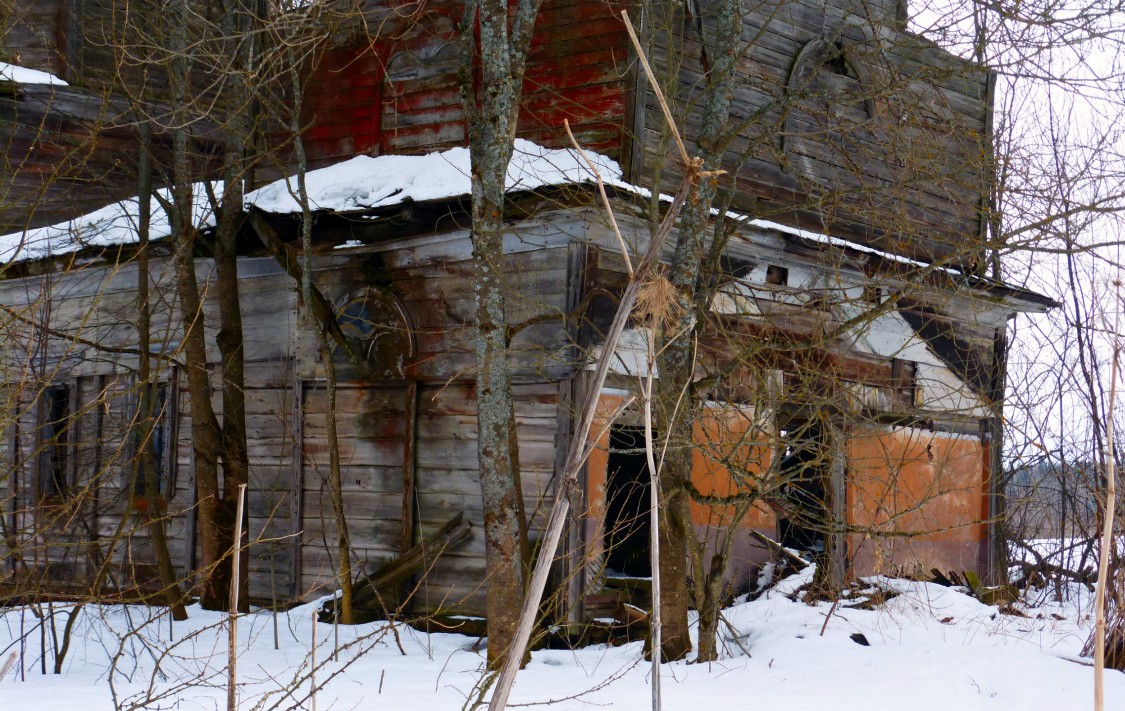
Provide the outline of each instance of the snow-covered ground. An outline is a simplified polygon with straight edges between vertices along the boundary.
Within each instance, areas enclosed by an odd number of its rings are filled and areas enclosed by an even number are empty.
[[[1091,707],[1093,669],[1078,654],[1090,630],[1090,593],[1074,586],[1070,601],[1023,608],[1030,617],[1003,614],[950,587],[880,577],[870,582],[900,594],[872,610],[848,609],[846,600],[831,615],[821,635],[829,604],[809,606],[788,596],[812,574],[808,571],[785,581],[763,597],[727,609],[722,661],[710,664],[668,663],[661,674],[666,709],[737,708],[801,710],[912,711],[973,710],[1065,711]],[[30,611],[7,610],[0,620],[0,664],[20,650],[20,629],[24,628],[23,681],[18,660],[0,682],[0,709],[98,710],[116,708],[225,709],[227,638],[221,615],[192,608],[190,621],[169,627],[167,616],[152,618],[147,608],[86,606],[81,612],[61,677],[56,675],[40,673],[40,632]],[[484,658],[476,638],[454,634],[424,634],[405,627],[378,623],[339,629],[340,657],[332,661],[333,627],[317,624],[317,709],[460,709],[478,694]],[[516,705],[553,703],[553,709],[641,709],[649,707],[649,665],[643,661],[640,643],[539,652],[517,679],[511,702]],[[273,616],[264,611],[239,618],[238,670],[240,708],[311,708],[309,670],[314,605],[305,605],[277,617],[279,645],[275,650]],[[1125,674],[1108,671],[1106,709],[1125,709]],[[57,614],[60,635],[66,614]],[[852,639],[859,634],[869,647]]]

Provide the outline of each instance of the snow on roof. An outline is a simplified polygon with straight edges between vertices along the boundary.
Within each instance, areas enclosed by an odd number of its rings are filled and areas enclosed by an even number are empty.
[[[406,201],[437,200],[468,196],[471,191],[469,150],[456,147],[447,151],[417,156],[390,155],[375,157],[361,156],[305,174],[310,204],[314,210],[349,212],[396,205]],[[0,236],[0,263],[12,263],[72,253],[84,248],[135,243],[138,205],[136,196],[62,223]],[[508,191],[595,181],[588,167],[575,150],[548,149],[525,140],[516,140],[507,176]],[[293,213],[301,210],[296,194],[296,181],[290,176],[246,194],[246,203],[271,213]],[[198,228],[214,224],[204,183],[194,185],[195,222]],[[621,170],[616,162],[599,154],[587,153],[607,183],[632,188],[621,180]],[[156,240],[169,236],[171,231],[168,218],[158,201],[154,201],[149,239]],[[167,190],[161,190],[162,197],[168,198]],[[221,184],[216,183],[215,192],[221,191]]]
[[[414,201],[441,200],[468,196],[471,190],[469,149],[457,148],[418,156],[387,155],[375,157],[361,156],[306,173],[305,181],[311,208],[318,211],[357,212]],[[0,236],[0,264],[31,260],[76,252],[82,248],[135,243],[138,208],[136,196],[63,223]],[[509,191],[530,190],[542,187],[594,182],[595,176],[576,150],[546,148],[525,140],[516,139],[505,185]],[[931,268],[957,276],[966,276],[951,267],[930,264],[832,236],[728,211],[726,216],[752,228],[784,233],[825,245],[852,250],[923,269]],[[295,179],[288,176],[247,194],[245,202],[267,212],[285,214],[301,211]],[[586,152],[605,183],[646,197],[652,194],[646,189],[623,181],[619,164],[603,155]],[[215,224],[204,182],[194,185],[194,217],[197,228]],[[171,233],[168,218],[158,201],[153,200],[150,239],[158,241]],[[213,183],[215,193],[222,192],[221,182]],[[168,200],[168,192],[160,189],[161,195]],[[973,278],[975,284],[990,280]],[[671,196],[661,195],[662,200],[671,201]]]
[[[357,211],[398,204],[403,202],[445,199],[469,195],[471,190],[469,149],[454,148],[443,152],[419,156],[388,155],[375,157],[361,156],[306,174],[306,183],[310,204],[314,210]],[[594,176],[576,151],[568,149],[549,149],[525,140],[516,139],[505,185],[509,191],[530,190],[541,187],[594,181]],[[267,212],[288,213],[300,211],[295,180],[290,178],[277,181],[249,194],[246,201]],[[607,183],[620,185],[621,171],[616,162],[598,154],[588,153]]]
[[[132,197],[63,223],[0,236],[0,263],[13,263],[73,253],[87,247],[104,247],[134,243],[138,241],[137,231],[139,208],[137,197]],[[193,186],[193,206],[194,220],[197,227],[205,227],[214,223],[205,183],[200,182]],[[157,240],[169,236],[171,232],[169,218],[158,199],[151,202],[150,239]],[[170,200],[169,190],[161,189],[156,192],[165,200]],[[221,193],[222,183],[214,183],[213,190]]]
[[[8,63],[0,62],[0,81],[13,82],[19,84],[42,84],[68,86],[67,82],[49,73],[23,67]]]
[[[874,256],[884,260],[924,269],[933,269],[959,276],[963,273],[951,266],[940,266],[889,252],[877,248],[836,237],[763,219],[754,219],[728,212],[728,216],[739,220],[743,224],[760,229],[780,232],[821,244],[858,252]]]

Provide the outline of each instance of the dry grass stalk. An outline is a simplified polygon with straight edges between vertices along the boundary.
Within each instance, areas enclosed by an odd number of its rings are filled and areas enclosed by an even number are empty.
[[[685,310],[679,299],[680,291],[665,277],[663,269],[654,272],[640,287],[634,311],[637,320],[646,324],[656,332],[665,332],[665,326],[674,326],[680,322]]]

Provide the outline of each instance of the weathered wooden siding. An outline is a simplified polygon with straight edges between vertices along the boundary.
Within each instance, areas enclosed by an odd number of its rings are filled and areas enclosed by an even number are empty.
[[[952,56],[922,38],[904,33],[891,25],[872,25],[865,11],[846,19],[842,8],[813,1],[770,0],[750,7],[743,18],[742,49],[729,125],[741,130],[725,148],[724,164],[734,173],[735,209],[877,244],[897,253],[969,264],[980,259],[981,197],[987,193],[989,142],[988,71]],[[658,15],[648,26],[656,65],[675,72],[675,112],[690,144],[700,132],[702,116],[698,106],[706,83],[698,32],[677,6],[662,17]],[[678,174],[666,140],[661,140],[665,124],[653,91],[644,88],[643,115],[636,116],[635,179],[657,173],[665,191],[674,191]],[[708,38],[715,33],[713,11],[704,4],[703,23]]]
[[[419,590],[417,605],[426,610],[446,609],[485,615],[485,555],[483,531],[483,510],[477,471],[476,436],[476,400],[473,385],[461,383],[445,387],[434,385],[420,388],[419,396],[417,492],[421,538],[430,534],[459,512],[464,511],[474,527],[471,539],[435,562],[431,573]],[[555,477],[556,448],[566,445],[556,440],[556,423],[560,384],[555,381],[515,386],[514,391],[522,489],[525,509],[529,520],[529,538],[534,542],[539,536],[548,511]]]
[[[72,0],[13,0],[0,9],[0,61],[10,62],[58,75],[65,75],[66,65],[65,42],[64,35],[67,22],[67,14],[73,4]]]
[[[250,370],[246,392],[247,440],[250,465],[247,508],[249,541],[249,582],[252,596],[264,602],[283,603],[296,598],[300,591],[295,577],[297,541],[300,529],[298,472],[299,462],[299,426],[295,421],[295,394],[291,386],[293,366],[289,360],[278,363],[256,363]],[[255,371],[260,372],[262,377],[256,377]]]
[[[407,428],[405,386],[376,386],[345,383],[338,387],[335,410],[345,511],[356,569],[372,569],[392,558],[400,552],[404,439]],[[321,595],[337,589],[337,525],[329,488],[330,474],[327,428],[328,404],[325,386],[308,383],[302,389],[302,430],[301,575],[300,594],[304,597]]]
[[[359,567],[373,569],[463,511],[475,528],[474,538],[440,560],[411,604],[420,609],[457,605],[459,610],[483,613],[483,514],[476,474],[475,398],[471,384],[473,304],[471,246],[466,230],[333,251],[317,257],[316,280],[326,296],[340,307],[368,289],[382,290],[387,300],[371,302],[403,309],[401,316],[372,315],[381,324],[412,331],[392,351],[380,354],[390,363],[374,380],[362,384],[351,365],[341,362],[342,383],[336,411],[341,437],[346,512]],[[272,258],[244,258],[239,267],[244,326],[250,477],[249,508],[251,596],[265,602],[307,598],[333,586],[335,533],[323,479],[327,471],[324,385],[312,328],[298,317],[294,282]],[[27,318],[48,316],[54,329],[83,339],[80,343],[43,335],[28,327],[10,339],[8,383],[19,381],[19,366],[41,352],[38,382],[76,381],[83,398],[97,398],[105,407],[91,405],[74,429],[98,448],[83,447],[78,459],[104,473],[91,491],[100,499],[95,522],[102,546],[120,523],[131,491],[132,419],[137,400],[132,372],[136,358],[111,349],[135,347],[135,265],[128,261],[117,267],[99,266],[0,282],[0,298],[7,304],[27,304]],[[572,240],[587,228],[583,220],[536,218],[519,223],[506,243],[511,323],[522,324],[512,341],[523,490],[535,537],[558,462],[559,396],[573,367],[566,312],[571,290]],[[165,502],[173,557],[181,571],[191,570],[199,555],[193,530],[192,427],[187,392],[177,398],[176,490]],[[176,354],[182,339],[170,264],[159,257],[153,263],[153,339],[165,353]],[[404,441],[411,424],[416,433],[412,527],[403,526]],[[152,556],[140,518],[125,521],[128,555],[151,580]],[[210,361],[219,360],[213,339],[218,310],[209,298],[203,306]],[[213,284],[213,264],[201,258],[195,265],[205,290]],[[36,432],[36,411],[25,408],[24,431]],[[53,559],[67,560],[77,541],[66,550],[50,548]],[[408,421],[407,397],[417,387],[417,405]],[[26,506],[25,530],[30,535],[36,507]],[[211,399],[218,410],[222,399],[217,391]]]
[[[97,556],[113,555],[113,586],[152,581],[156,572],[142,515],[122,520],[133,485],[134,427],[138,396],[134,378],[135,358],[113,350],[135,348],[136,268],[131,263],[116,267],[92,267],[65,273],[0,282],[0,300],[32,319],[49,315],[52,328],[82,341],[44,337],[18,320],[7,325],[4,380],[19,394],[22,410],[17,410],[21,463],[7,480],[20,482],[4,504],[17,506],[16,527],[27,536],[41,526],[54,537],[48,555],[87,580]],[[291,325],[295,303],[291,278],[270,260],[248,260],[242,264],[246,326],[248,439],[252,490],[249,499],[251,595],[260,600],[289,600],[296,590],[291,577],[296,526],[293,481]],[[68,384],[73,391],[70,474],[75,493],[63,508],[38,506],[34,490],[37,413],[36,397],[50,383]],[[191,427],[187,392],[175,396],[174,489],[159,502],[137,502],[138,508],[162,507],[167,515],[170,550],[179,572],[186,575],[194,563]],[[179,316],[167,262],[153,262],[153,340],[156,350],[175,355],[179,345]],[[209,261],[201,260],[196,265],[205,287],[210,275]],[[159,379],[177,388],[174,369],[164,368]],[[54,524],[49,518],[72,510],[81,516]],[[9,427],[9,457],[17,457],[12,448],[15,427]],[[215,318],[215,305],[209,301],[205,308],[209,319]],[[105,349],[99,351],[86,344],[95,342]],[[212,357],[218,358],[209,332]]]
[[[136,193],[135,163],[139,149],[133,131],[123,126],[126,108],[123,102],[64,86],[38,85],[17,86],[0,82],[0,191],[0,233],[57,222],[90,212],[110,202]]]
[[[339,304],[370,286],[373,275],[406,310],[413,333],[415,355],[407,360],[403,375],[423,381],[439,382],[466,377],[475,361],[471,339],[475,317],[472,248],[467,229],[432,235],[424,235],[359,247],[323,257],[320,263],[327,297]],[[517,222],[506,237],[504,266],[509,321],[517,327],[510,345],[513,373],[517,379],[538,380],[566,377],[573,368],[566,319],[570,272],[568,251],[571,240],[584,236],[587,226],[580,216],[555,214]],[[300,378],[321,378],[312,331],[303,327],[295,333]],[[363,238],[362,224],[354,226],[354,234]]]
[[[364,384],[350,379],[351,366],[341,364],[342,381],[336,411],[340,435],[347,516],[358,565],[370,571],[428,535],[462,511],[473,526],[473,537],[437,560],[409,603],[415,610],[453,610],[473,614],[485,614],[483,516],[477,472],[475,391],[471,382],[473,305],[471,248],[467,230],[360,246],[322,259],[318,278],[330,299],[339,305],[370,287],[372,273],[405,313],[406,322],[391,318],[389,328],[412,328],[412,342],[389,356],[402,367],[389,369],[392,376]],[[586,228],[572,217],[557,223],[539,217],[517,225],[504,247],[510,323],[527,325],[516,332],[511,344],[522,484],[533,541],[544,517],[557,464],[559,399],[572,368],[566,312],[570,289],[571,240]],[[301,591],[305,595],[321,594],[333,586],[333,566],[335,533],[331,503],[323,487],[328,468],[323,377],[309,329],[299,329],[296,335],[298,376],[303,382]],[[408,467],[414,478],[414,520],[404,528],[403,485]],[[404,445],[410,428],[410,381],[417,383],[412,468]],[[404,529],[414,531],[410,541],[403,541]]]
[[[417,530],[410,544],[402,540],[403,490],[409,390],[404,384],[369,385],[342,383],[337,394],[336,417],[339,438],[344,502],[356,567],[371,571],[397,556],[402,549],[435,531],[460,512],[474,527],[472,538],[434,561],[410,604],[413,609],[431,611],[441,609],[484,614],[484,569],[483,512],[476,472],[476,402],[472,384],[425,385],[419,388],[414,500]],[[327,485],[329,471],[326,432],[326,393],[323,385],[304,385],[301,576],[301,596],[312,597],[335,589],[336,525]],[[556,440],[555,425],[559,383],[517,385],[515,391],[522,485],[533,537],[537,537],[554,473]]]
[[[88,590],[100,574],[102,590],[127,590],[136,585],[153,590],[157,579],[145,515],[154,510],[167,514],[171,553],[180,575],[187,575],[190,538],[187,528],[191,481],[170,473],[168,494],[153,501],[138,499],[132,503],[138,515],[126,516],[135,487],[134,453],[136,444],[133,436],[138,395],[132,377],[126,374],[67,377],[55,372],[48,380],[69,387],[71,413],[67,435],[66,495],[45,499],[42,492],[44,444],[37,435],[43,389],[33,381],[25,382],[19,410],[11,413],[5,440],[8,470],[5,480],[4,516],[17,544],[10,552],[12,565],[18,570],[26,563],[31,579],[23,582],[32,589]]]
[[[307,82],[305,138],[311,164],[320,165],[360,154],[427,152],[466,144],[467,138],[458,83],[458,24],[463,6],[443,1],[427,3],[424,13],[386,22],[375,37],[365,37],[328,50]],[[561,126],[566,118],[583,146],[619,158],[622,149],[628,53],[627,37],[618,15],[621,4],[599,0],[547,0],[539,14],[525,74],[518,135],[549,146],[569,145]]]

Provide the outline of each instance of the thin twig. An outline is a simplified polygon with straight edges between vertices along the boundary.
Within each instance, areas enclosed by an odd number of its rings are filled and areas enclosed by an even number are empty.
[[[720,612],[719,615],[720,619],[727,627],[731,634],[731,639],[742,651],[748,658],[752,656],[750,652],[742,642],[743,637],[728,619]]]
[[[595,177],[601,198],[610,222],[611,227],[618,241],[628,274],[632,276],[634,271],[625,241],[620,230],[606,192],[604,182],[600,172],[593,161],[589,158],[587,153],[580,147],[571,130],[568,119],[564,119],[564,128],[572,144],[580,156],[584,160]]]
[[[819,636],[823,637],[826,630],[827,625],[837,607],[839,603],[839,598],[837,597],[833,602],[825,618],[819,633]]]

